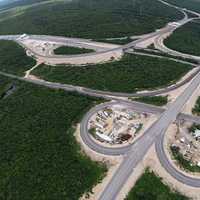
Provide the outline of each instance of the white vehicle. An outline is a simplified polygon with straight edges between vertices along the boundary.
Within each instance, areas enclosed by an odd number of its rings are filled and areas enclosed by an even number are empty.
[[[22,34],[19,38],[19,40],[28,39],[28,35],[24,33],[25,34]]]

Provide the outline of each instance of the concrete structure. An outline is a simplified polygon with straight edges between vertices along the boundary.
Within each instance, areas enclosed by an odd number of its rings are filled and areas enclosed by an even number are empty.
[[[200,179],[188,176],[175,168],[174,167],[166,155],[163,143],[166,130],[170,124],[174,122],[176,119],[187,120],[194,122],[200,123],[200,118],[183,114],[179,114],[181,111],[184,105],[200,83],[200,74],[199,69],[190,78],[185,81],[182,85],[190,81],[191,82],[184,92],[176,99],[177,100],[165,109],[134,102],[130,102],[117,98],[125,95],[122,93],[117,93],[97,91],[65,84],[56,83],[40,80],[32,80],[1,72],[0,73],[2,75],[20,80],[25,81],[55,89],[62,89],[66,91],[75,91],[85,95],[89,95],[97,97],[102,97],[111,100],[119,100],[118,103],[124,104],[133,107],[137,110],[153,113],[160,114],[160,118],[145,132],[143,136],[138,139],[135,143],[128,146],[116,148],[115,149],[104,147],[94,142],[88,135],[87,123],[90,118],[99,108],[103,108],[105,104],[95,107],[88,113],[84,117],[81,126],[81,135],[83,142],[96,152],[108,155],[123,155],[124,160],[101,195],[100,200],[116,200],[118,193],[138,164],[143,159],[150,147],[154,144],[156,145],[156,151],[163,168],[172,176],[177,180],[192,187],[200,188]],[[33,55],[47,63],[55,64],[56,63],[62,64],[64,62],[68,63],[69,61],[77,64],[87,64],[97,59],[95,62],[102,62],[110,60],[112,57],[119,58],[123,53],[123,51],[137,45],[142,43],[146,40],[150,40],[155,37],[162,35],[168,34],[173,32],[178,27],[169,25],[165,29],[161,29],[143,38],[118,48],[110,49],[92,54],[66,57],[47,57],[39,55],[31,50],[28,49]],[[164,88],[163,90],[136,94],[133,95],[141,95],[145,96],[159,94],[170,90],[173,88]],[[187,19],[187,15],[185,15],[184,19],[177,22],[181,25],[191,21]],[[7,39],[16,40],[16,36],[0,36],[0,39]],[[183,12],[181,8],[171,5],[161,0],[158,0]],[[106,105],[110,104],[111,105],[117,102],[108,102]],[[177,55],[175,51],[170,53]],[[178,88],[175,85],[173,89]],[[128,96],[133,94],[125,94]],[[103,124],[99,125],[103,127]]]
[[[88,122],[88,131],[93,138],[103,143],[107,143],[113,146],[117,144],[119,144],[118,145],[132,142],[140,132],[144,124],[148,121],[149,115],[145,113],[145,116],[141,113],[135,111],[129,107],[125,107],[120,104],[119,105],[115,104],[115,105],[107,107],[104,108],[99,110],[93,115],[91,117]]]

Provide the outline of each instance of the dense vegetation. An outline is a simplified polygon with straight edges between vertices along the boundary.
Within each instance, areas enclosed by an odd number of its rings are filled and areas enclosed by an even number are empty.
[[[191,165],[191,162],[185,159],[181,153],[179,152],[179,148],[175,147],[171,147],[172,154],[174,158],[177,162],[179,166],[185,170],[192,172],[200,172],[200,167],[196,165]]]
[[[77,54],[90,53],[95,51],[91,49],[80,48],[76,47],[63,46],[61,47],[60,47],[54,50],[54,53],[60,55],[70,55]]]
[[[182,14],[178,11],[163,4],[156,0],[109,0],[111,1],[103,0],[72,0],[74,1],[53,2],[49,4],[41,5],[25,9],[19,16],[11,19],[7,19],[0,23],[0,34],[20,34],[24,33],[33,34],[61,35],[71,37],[80,37],[97,39],[102,38],[130,36],[136,34],[141,34],[153,31],[163,26],[170,21],[182,18]]]
[[[136,98],[133,100],[145,103],[154,105],[158,106],[162,106],[166,105],[168,101],[168,97],[166,96],[145,96],[147,97],[142,97]]]
[[[130,55],[126,55],[119,61],[102,64],[92,65],[79,67],[73,66],[61,66],[57,67],[42,65],[34,70],[33,74],[47,80],[52,81],[75,85],[108,91],[123,92],[133,92],[145,89],[151,89],[168,85],[173,83],[190,70],[192,69],[192,67],[184,64],[172,61],[165,59],[155,58],[144,56]]]
[[[165,41],[166,46],[170,48],[181,52],[199,56],[200,54],[200,23],[199,19],[198,21],[196,20],[185,25],[178,29],[168,38]]]
[[[193,11],[200,12],[200,1],[198,0],[165,0],[168,2],[174,5],[181,6],[179,7],[190,9]]]
[[[134,49],[135,52],[143,53],[151,55],[155,55],[160,56],[167,58],[178,59],[176,60],[184,61],[194,64],[198,64],[200,63],[196,60],[188,58],[184,58],[179,56],[174,56],[163,52],[156,50],[158,51],[152,51],[148,49]]]
[[[126,199],[124,200],[188,200],[188,198],[182,195],[177,192],[173,192],[169,187],[163,183],[162,184],[162,179],[158,177],[152,172],[151,172],[148,170],[146,170],[144,174],[142,176],[136,183],[132,190],[129,193]]]
[[[195,124],[195,123],[187,130],[190,132],[194,133],[196,129],[199,129],[200,131],[200,124]]]
[[[9,87],[10,85],[10,81],[8,79],[2,78],[0,80],[0,100],[4,97],[5,93]]]
[[[0,22],[6,20],[11,19],[23,14],[29,9],[35,7],[39,5],[41,6],[48,3],[52,2],[54,0],[23,0],[15,1],[11,0],[9,3],[9,0],[4,1],[3,0],[2,4],[0,0]]]
[[[0,71],[6,72],[14,74],[21,75],[27,70],[31,68],[35,63],[35,61],[31,58],[27,56],[23,48],[16,43],[12,41],[0,41]]]
[[[17,89],[13,94],[6,98],[0,100],[0,186],[0,199],[20,200],[51,199],[67,200],[65,199],[75,200],[79,199],[82,194],[90,190],[94,184],[100,181],[106,170],[105,167],[92,161],[87,157],[81,153],[73,135],[74,131],[72,125],[78,121],[83,113],[94,103],[95,99],[57,90],[53,90],[25,83],[21,83],[17,82]],[[6,81],[0,76],[1,84]]]
[[[198,97],[198,98],[193,109],[192,108],[192,113],[197,115],[200,116],[200,97]]]

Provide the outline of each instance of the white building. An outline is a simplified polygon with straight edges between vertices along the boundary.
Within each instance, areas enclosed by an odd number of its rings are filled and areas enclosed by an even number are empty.
[[[96,135],[102,139],[103,140],[107,142],[112,142],[112,140],[109,136],[99,133],[101,132],[96,132]]]

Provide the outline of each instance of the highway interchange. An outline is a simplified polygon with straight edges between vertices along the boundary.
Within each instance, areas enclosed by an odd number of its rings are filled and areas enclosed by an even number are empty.
[[[156,150],[158,150],[156,154],[162,154],[158,157],[163,159],[162,163],[164,168],[168,164],[170,164],[170,162],[165,161],[166,156],[161,155],[164,154],[164,151],[160,151],[160,145],[162,149],[163,143],[160,144],[157,140],[162,139],[161,135],[164,135],[166,131],[170,124],[176,120],[177,115],[178,115],[189,98],[200,84],[200,73],[199,73],[181,95],[177,98],[175,102],[170,105],[161,115],[159,119],[154,123],[138,141],[134,143],[126,155],[123,162],[108,185],[105,190],[102,194],[100,198],[102,200],[111,199],[115,200],[120,189],[124,184],[133,171],[136,166],[140,162],[154,142],[158,143]],[[192,181],[190,177],[188,177],[183,180],[182,177],[178,180],[185,184],[189,185],[193,187],[200,187],[200,179],[194,179]],[[175,174],[176,179],[176,175],[172,166],[169,169],[170,174]],[[179,177],[181,176],[180,172]]]
[[[42,80],[35,80],[6,73],[0,71],[0,75],[20,80],[51,88],[77,92],[81,94],[103,98],[112,101],[98,105],[93,108],[83,117],[80,128],[81,137],[84,143],[90,148],[96,152],[106,155],[116,156],[121,155],[123,156],[123,161],[102,193],[99,200],[117,200],[117,195],[138,164],[145,156],[147,152],[153,144],[155,144],[157,156],[165,170],[178,181],[195,188],[200,187],[200,179],[185,175],[185,174],[175,168],[168,159],[164,149],[164,139],[166,131],[170,125],[177,120],[184,120],[197,123],[200,123],[200,118],[193,116],[181,113],[183,107],[195,91],[200,84],[200,69],[199,65],[195,65],[196,69],[191,75],[182,81],[174,85],[153,91],[143,92],[131,94],[110,92],[94,90],[86,88],[58,83],[54,83]],[[145,112],[159,115],[158,120],[139,138],[132,144],[124,147],[112,148],[102,146],[96,143],[90,137],[87,128],[88,122],[91,116],[99,110],[109,105],[114,105],[117,104],[121,104],[140,112]],[[89,54],[94,55],[112,51],[120,50],[124,52],[128,52],[137,45],[149,39],[154,39],[155,46],[162,51],[175,56],[180,56],[184,58],[190,58],[198,62],[200,61],[200,57],[185,54],[171,50],[164,46],[163,41],[166,36],[173,33],[176,29],[193,20],[200,17],[200,14],[186,9],[177,7],[160,0],[159,1],[169,6],[176,8],[184,14],[184,18],[176,23],[179,25],[169,24],[163,28],[153,33],[147,34],[128,44],[111,48],[102,47],[88,40],[80,39],[73,39],[51,36],[38,36],[32,35],[28,36],[33,39],[37,39],[45,41],[58,42],[62,44],[70,43],[71,46],[79,44],[82,47],[95,49],[97,52]],[[123,97],[152,96],[172,91],[186,84],[189,83],[189,84],[182,94],[173,102],[166,109],[132,101],[124,100]],[[14,40],[19,42],[20,35],[7,35],[5,36],[0,36],[0,39],[5,40]],[[45,57],[33,51],[26,46],[25,48],[37,57]],[[197,16],[194,18],[188,18],[187,11]],[[47,55],[57,59],[61,56],[53,55]],[[77,55],[83,57],[88,55]]]

